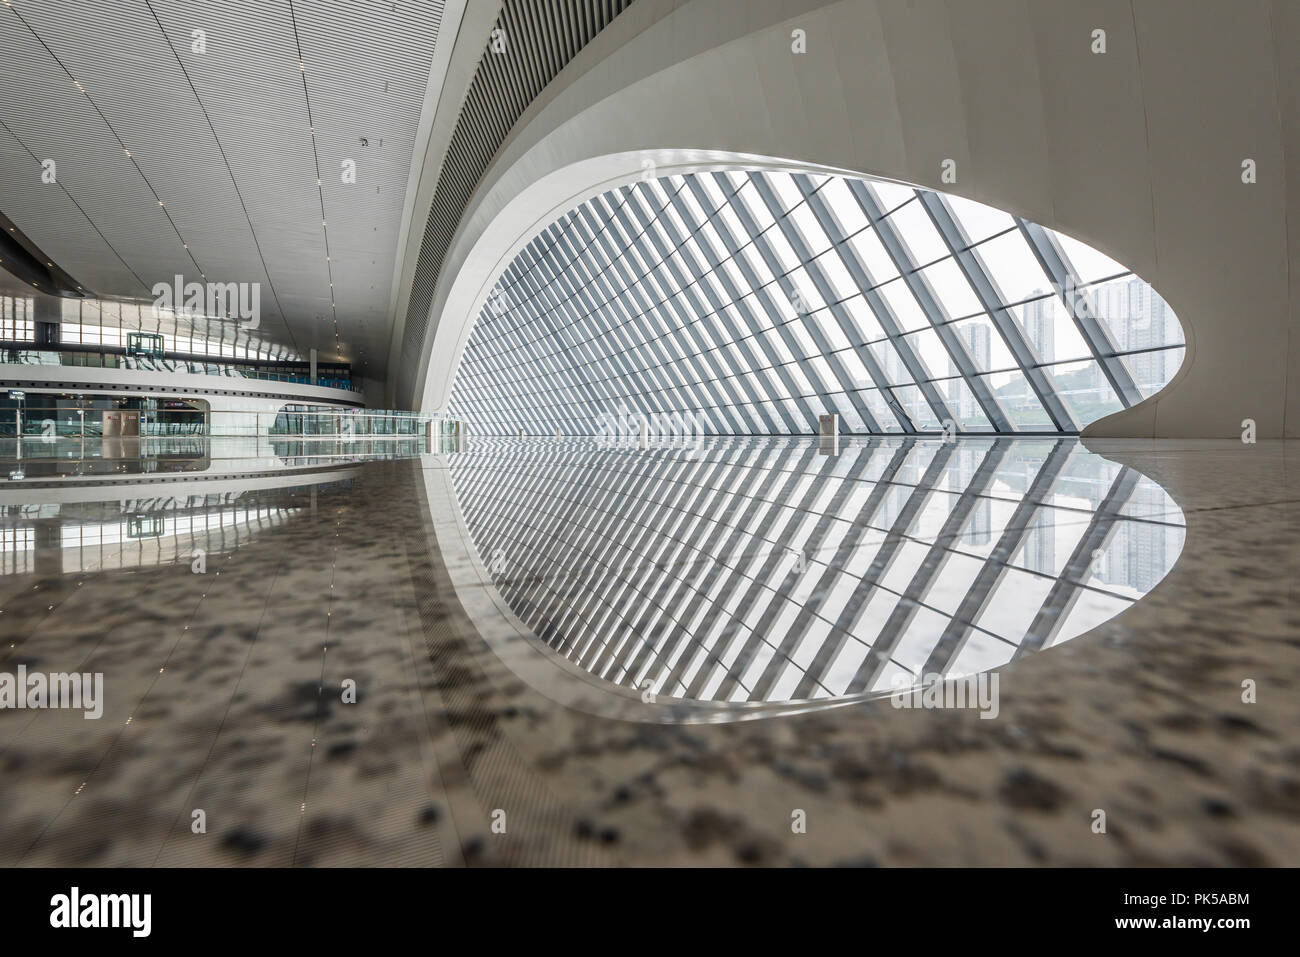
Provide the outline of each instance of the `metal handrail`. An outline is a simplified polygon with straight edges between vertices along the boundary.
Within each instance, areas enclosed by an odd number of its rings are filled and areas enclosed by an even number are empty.
[[[122,355],[114,353],[28,349],[0,349],[0,364],[101,368],[117,368],[210,375],[312,385],[356,393],[364,391],[349,379],[319,375],[314,381],[308,376],[259,370],[255,367],[174,359]],[[76,356],[84,361],[67,361]],[[57,357],[59,361],[51,361],[49,357]]]

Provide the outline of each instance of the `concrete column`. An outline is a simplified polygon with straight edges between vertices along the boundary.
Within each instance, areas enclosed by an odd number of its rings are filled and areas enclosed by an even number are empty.
[[[838,443],[839,439],[838,424],[839,414],[825,414],[819,416],[818,447],[819,454],[833,456],[838,454]]]

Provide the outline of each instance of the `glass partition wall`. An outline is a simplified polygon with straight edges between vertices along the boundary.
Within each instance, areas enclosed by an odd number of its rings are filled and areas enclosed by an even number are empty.
[[[15,390],[0,394],[0,438],[29,437],[45,438],[167,436],[179,435],[374,438],[426,437],[428,423],[433,422],[436,438],[462,438],[463,426],[449,415],[387,410],[349,409],[290,404],[274,412],[212,410],[208,402],[198,398],[164,398],[140,395],[118,396],[36,392]]]

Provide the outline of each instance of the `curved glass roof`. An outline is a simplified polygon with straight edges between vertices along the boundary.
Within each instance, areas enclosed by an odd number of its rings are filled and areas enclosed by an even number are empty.
[[[710,434],[797,434],[815,432],[820,414],[838,413],[842,433],[1070,433],[1159,391],[1174,376],[1184,352],[1183,332],[1171,309],[1149,285],[1114,260],[1068,237],[971,200],[885,182],[805,173],[729,171],[652,179],[611,190],[567,213],[531,241],[504,272],[483,309],[461,361],[449,407],[479,434],[596,435],[611,415],[690,416]]]

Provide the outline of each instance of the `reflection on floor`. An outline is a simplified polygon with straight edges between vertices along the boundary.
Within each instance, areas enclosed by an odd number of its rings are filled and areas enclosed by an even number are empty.
[[[5,487],[0,532],[0,672],[103,672],[104,717],[87,721],[79,710],[0,710],[0,865],[671,864],[1300,864],[1299,687],[1300,461],[1281,444],[1108,443],[1095,459],[1072,443],[846,443],[837,456],[819,457],[793,445],[716,444],[698,462],[654,450],[611,454],[535,441],[470,444],[470,452],[379,462],[245,490],[202,480],[142,487]],[[971,623],[964,641],[1002,648],[1040,637],[1043,651],[1004,663],[997,720],[966,710],[899,710],[888,697],[761,720],[692,725],[612,719],[565,706],[510,669],[512,657],[482,635],[469,611],[492,603],[558,626],[536,648],[597,685],[602,680],[565,655],[564,634],[617,637],[606,676],[660,674],[669,693],[727,683],[709,675],[703,616],[720,602],[742,652],[771,605],[792,586],[820,611],[802,632],[779,610],[730,697],[753,697],[780,653],[768,695],[791,694],[811,674],[831,694],[842,690],[813,665],[829,642],[868,649],[838,673],[852,683],[880,636],[899,635],[890,657],[910,668],[923,667],[955,620]],[[607,624],[574,628],[559,602],[540,608],[554,553],[520,531],[547,522],[587,566],[620,553],[596,548],[581,533],[602,511],[656,543],[705,541],[719,519],[773,543],[811,542],[800,586],[767,577],[757,540],[747,560],[724,558],[709,601],[663,595],[659,583],[701,563],[650,550],[656,566],[606,580],[640,595],[608,605]],[[499,584],[464,585],[460,574],[475,557],[438,532],[459,513],[494,536],[481,564],[503,549]],[[643,653],[628,626],[658,605],[691,628],[642,627],[647,642],[680,641],[655,673],[620,664]],[[853,627],[832,631],[884,548],[892,550]],[[867,569],[834,574],[836,551],[851,534],[870,543]],[[1067,616],[1055,633],[1033,625],[1055,590]],[[516,511],[515,526],[493,525],[492,500]],[[698,524],[646,521],[672,507]],[[769,459],[776,473],[747,472],[739,466]],[[1093,832],[1094,810],[1106,811],[1107,833]],[[1258,688],[1254,704],[1241,700],[1245,680]],[[737,493],[710,505],[708,489]],[[929,620],[926,642],[909,637]]]
[[[35,437],[0,439],[0,488],[21,483],[79,481],[86,478],[187,473],[207,475],[242,475],[283,472],[288,469],[316,468],[372,460],[408,458],[430,450],[420,437],[368,439],[335,438],[285,438],[270,436],[169,436],[114,438]]]
[[[960,443],[900,438],[843,440],[836,456],[822,454],[816,439],[738,438],[708,440],[687,451],[611,448],[594,440],[528,444],[486,439],[452,460],[452,476],[471,536],[498,589],[521,620],[560,654],[606,680],[662,695],[708,700],[777,701],[851,695],[918,684],[922,675],[964,675],[999,667],[1012,658],[1073,638],[1121,612],[1165,577],[1183,544],[1183,515],[1156,482],[1082,449],[1076,440],[967,440]]]

